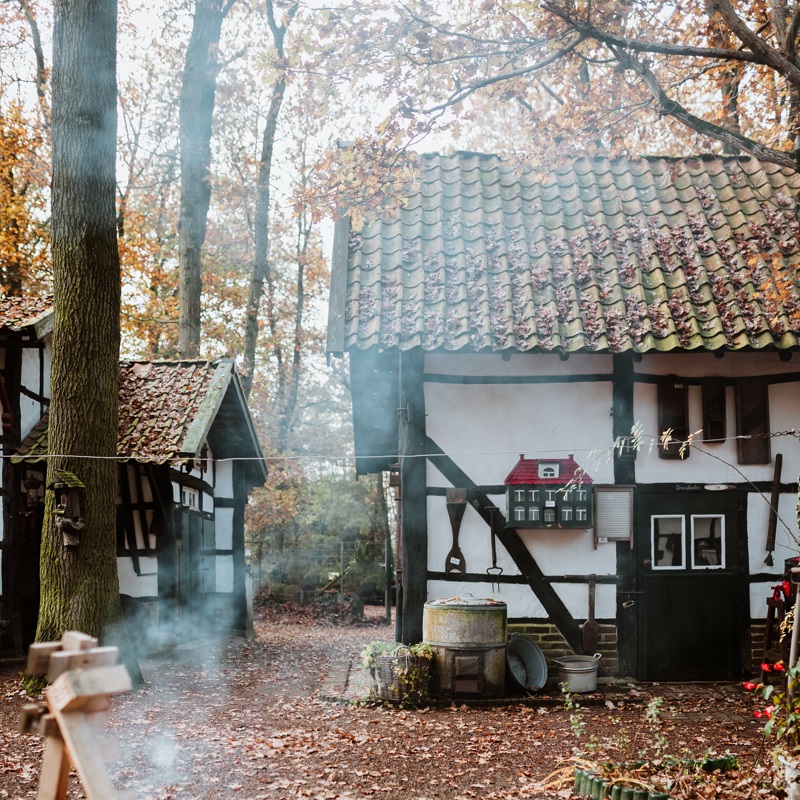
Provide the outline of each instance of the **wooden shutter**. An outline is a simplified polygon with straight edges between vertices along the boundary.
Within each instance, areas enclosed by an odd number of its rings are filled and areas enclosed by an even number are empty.
[[[703,425],[703,442],[715,442],[724,440],[726,435],[726,388],[724,380],[719,378],[705,378],[702,383]]]
[[[633,487],[613,486],[597,486],[594,493],[595,517],[595,549],[599,542],[629,541],[633,547],[633,518],[634,498]]]
[[[770,440],[762,434],[770,433],[768,387],[766,379],[762,377],[737,379],[735,386],[736,394],[737,436],[752,437],[755,438],[737,438],[738,463],[743,464],[764,464],[771,462],[771,451]]]
[[[688,412],[688,388],[686,382],[675,376],[667,376],[659,381],[658,388],[658,412],[659,438],[668,430],[671,430],[671,438],[672,442],[666,449],[659,440],[659,457],[673,459],[685,458],[689,456],[689,447],[681,448],[681,443],[688,439],[689,435]]]

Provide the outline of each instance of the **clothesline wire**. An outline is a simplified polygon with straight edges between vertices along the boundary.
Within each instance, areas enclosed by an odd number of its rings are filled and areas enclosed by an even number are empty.
[[[129,454],[110,456],[75,454],[33,454],[29,455],[15,454],[0,454],[0,459],[14,459],[20,463],[30,464],[53,459],[136,461],[144,463],[176,463],[192,461],[202,463],[257,462],[261,461],[276,462],[353,461],[357,459],[382,460],[399,458],[397,453],[359,455],[351,454],[291,454],[276,456],[238,456],[218,458],[183,455],[164,458],[155,457],[151,454]],[[616,443],[605,447],[562,447],[555,449],[544,450],[534,447],[509,450],[492,450],[448,451],[447,456],[454,457],[516,455],[522,452],[536,452],[537,456],[547,455],[584,453],[597,455],[627,446],[636,441],[649,440],[640,450],[649,449],[649,442],[657,443],[661,438],[650,434],[638,434],[638,436],[619,437]],[[720,444],[731,441],[788,436],[800,438],[800,430],[792,429],[761,434],[741,435],[712,440],[711,444]],[[405,454],[404,459],[431,459],[441,456],[441,452]],[[688,443],[692,446],[709,443],[702,440]],[[679,440],[672,439],[671,444],[678,444]]]

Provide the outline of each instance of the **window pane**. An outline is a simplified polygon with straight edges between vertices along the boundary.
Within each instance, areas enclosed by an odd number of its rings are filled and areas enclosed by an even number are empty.
[[[544,513],[544,523],[555,523],[555,508],[545,508]]]
[[[692,566],[699,569],[720,569],[725,567],[725,556],[724,515],[692,515]]]
[[[518,506],[514,508],[515,520],[518,521],[525,521],[525,508],[522,506]]]
[[[651,521],[651,531],[652,565],[654,569],[679,569],[684,567],[685,540],[684,516],[652,516]]]
[[[572,507],[562,507],[561,511],[562,521],[566,522],[568,521],[572,521],[573,511]]]
[[[539,500],[539,490],[537,489],[534,489],[530,490],[530,501],[533,502],[538,502]]]
[[[531,506],[529,509],[529,521],[539,521],[539,506]]]

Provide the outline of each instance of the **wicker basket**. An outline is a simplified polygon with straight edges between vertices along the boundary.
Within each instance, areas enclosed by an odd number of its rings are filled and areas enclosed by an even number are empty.
[[[376,657],[376,683],[377,693],[381,700],[412,705],[418,705],[428,700],[431,659],[423,656],[414,656],[407,647],[401,647],[394,655],[383,654]]]

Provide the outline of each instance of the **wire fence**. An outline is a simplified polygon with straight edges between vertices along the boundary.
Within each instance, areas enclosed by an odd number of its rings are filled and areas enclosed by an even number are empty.
[[[383,571],[383,565],[372,564],[360,565],[355,558],[359,543],[341,541],[330,544],[306,546],[301,544],[280,549],[265,547],[251,546],[249,562],[252,577],[257,591],[280,600],[292,600],[306,602],[326,592],[338,593],[341,599],[348,593],[364,588],[366,584],[375,584],[379,590]],[[370,595],[375,594],[378,589],[368,586]]]

